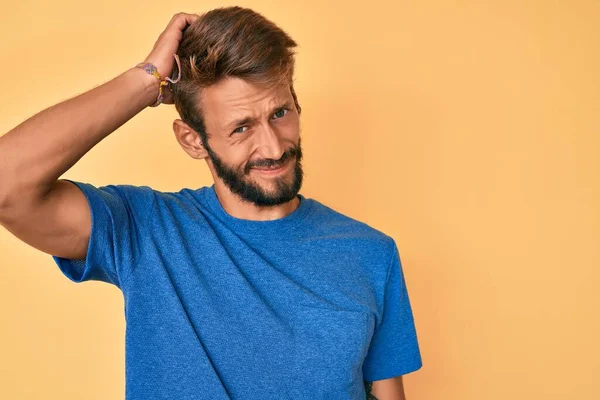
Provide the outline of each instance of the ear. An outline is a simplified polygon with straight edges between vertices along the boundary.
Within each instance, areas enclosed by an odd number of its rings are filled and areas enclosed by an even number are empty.
[[[185,152],[193,158],[198,159],[203,159],[208,157],[208,153],[202,144],[200,134],[193,129],[181,119],[176,119],[173,123],[173,131],[178,142]]]

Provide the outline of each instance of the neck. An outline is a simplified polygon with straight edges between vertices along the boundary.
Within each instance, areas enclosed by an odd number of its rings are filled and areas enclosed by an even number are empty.
[[[258,221],[265,221],[281,219],[290,214],[298,207],[300,200],[297,195],[289,202],[273,206],[260,206],[242,199],[238,195],[233,193],[221,181],[215,181],[215,191],[218,199],[221,205],[226,212],[233,217],[240,219]]]

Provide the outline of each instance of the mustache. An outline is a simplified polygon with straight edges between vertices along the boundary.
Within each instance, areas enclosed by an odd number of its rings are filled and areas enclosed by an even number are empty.
[[[298,154],[298,150],[295,146],[285,151],[280,160],[274,160],[268,159],[255,162],[246,166],[246,172],[248,173],[251,168],[275,168],[284,165],[288,160],[297,156]]]

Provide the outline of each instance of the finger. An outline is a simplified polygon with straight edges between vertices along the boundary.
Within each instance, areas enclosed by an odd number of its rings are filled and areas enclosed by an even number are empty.
[[[190,14],[181,12],[174,15],[172,19],[168,25],[168,27],[174,26],[181,30],[187,25],[190,24],[190,25],[199,18],[199,16],[195,14]]]
[[[180,13],[179,17],[180,18],[176,20],[176,25],[179,29],[183,30],[187,25],[190,25],[199,18],[199,16],[194,14],[192,14]]]

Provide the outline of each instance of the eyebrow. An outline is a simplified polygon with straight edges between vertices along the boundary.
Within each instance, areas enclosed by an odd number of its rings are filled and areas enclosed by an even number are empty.
[[[250,116],[246,116],[232,121],[224,125],[224,129],[228,129],[241,126],[255,122],[256,122],[256,118]],[[282,104],[275,106],[271,111],[271,115],[283,108],[291,109],[292,105],[291,101],[287,100]]]

